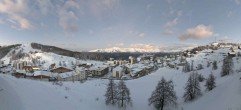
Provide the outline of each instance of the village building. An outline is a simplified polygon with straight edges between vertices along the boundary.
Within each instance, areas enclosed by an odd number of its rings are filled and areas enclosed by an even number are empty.
[[[54,73],[63,73],[73,71],[72,69],[65,67],[60,66],[60,67],[55,68],[51,70],[50,71]]]
[[[228,51],[228,56],[235,57],[236,55],[236,53],[233,47],[231,47],[229,53]]]
[[[89,68],[94,64],[87,63],[84,63],[76,65],[79,67]]]
[[[22,70],[25,65],[26,67],[28,63],[26,62],[28,61],[22,61],[24,62],[20,61],[22,62],[14,62],[13,64],[13,68],[17,70]]]
[[[140,77],[148,74],[152,72],[155,68],[154,69],[154,64],[152,63],[147,63],[143,64],[140,63],[132,65],[128,64],[124,66],[127,68],[127,73],[130,73],[130,76],[136,78],[136,77]]]
[[[18,78],[22,78],[26,77],[26,71],[22,70],[16,70],[11,74],[14,76]]]
[[[123,65],[129,63],[129,61],[125,60],[114,60],[114,64],[117,65]]]
[[[134,57],[130,56],[129,59],[129,63],[131,64],[135,64],[137,61],[138,60]]]
[[[87,74],[92,77],[98,77],[103,76],[109,72],[109,67],[107,66],[94,66],[90,67],[87,71]]]
[[[79,79],[76,73],[72,71],[73,72],[67,72],[58,74],[58,80],[61,81],[75,81],[79,80]]]
[[[33,74],[33,78],[39,80],[48,80],[51,76],[51,72],[45,71],[35,71]]]
[[[37,66],[24,66],[23,69],[24,71],[25,69],[26,73],[34,73],[32,72],[37,71],[41,70],[41,68]]]
[[[83,67],[76,66],[75,71],[76,75],[77,73],[78,80],[83,80],[87,78],[86,71],[87,70]]]
[[[121,78],[124,74],[124,70],[123,66],[117,66],[117,67],[113,69],[112,73],[112,77],[117,78]]]

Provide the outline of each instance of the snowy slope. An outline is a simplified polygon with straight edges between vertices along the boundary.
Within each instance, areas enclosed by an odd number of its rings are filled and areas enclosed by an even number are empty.
[[[44,69],[50,68],[49,67],[50,65],[54,63],[58,65],[59,65],[60,62],[65,62],[67,67],[69,67],[69,69],[72,65],[72,63],[91,63],[95,65],[101,65],[104,63],[102,62],[90,60],[78,60],[72,57],[64,56],[49,52],[42,52],[41,50],[35,49],[32,48],[30,43],[27,44],[23,44],[17,49],[15,49],[16,53],[22,50],[22,53],[25,53],[29,55],[29,57],[25,57],[21,59],[19,59],[19,61],[23,61],[32,62],[32,59],[34,59],[38,58],[40,62],[44,62],[45,63],[41,64]],[[0,60],[4,61],[5,64],[8,64],[10,60],[11,56],[12,55],[8,55],[12,52],[8,52],[10,53]]]
[[[181,110],[182,107],[185,110],[237,110],[241,109],[241,80],[239,80],[241,73],[237,73],[235,70],[240,69],[241,65],[241,58],[233,58],[234,64],[234,73],[228,76],[224,77],[220,77],[220,73],[222,64],[223,56],[220,55],[220,52],[227,52],[229,49],[221,49],[214,51],[214,53],[206,56],[206,52],[210,52],[210,50],[206,50],[200,53],[194,57],[186,59],[189,61],[194,60],[194,65],[203,64],[204,69],[197,71],[205,77],[206,77],[212,72],[217,79],[216,81],[217,87],[213,90],[209,92],[206,92],[204,86],[205,82],[202,82],[201,84],[203,96],[192,102],[188,103],[184,103],[182,98],[184,91],[185,84],[188,78],[189,73],[185,73],[181,72],[181,68],[178,70],[167,68],[168,67],[161,68],[155,72],[143,77],[137,79],[131,80],[126,81],[127,87],[130,89],[131,97],[133,101],[133,107],[127,107],[127,110],[154,110],[154,107],[148,105],[148,99],[155,88],[157,84],[161,77],[165,77],[167,80],[172,79],[174,83],[175,87],[174,88],[177,94],[178,98],[178,102],[179,106],[175,110]],[[59,110],[77,110],[81,109],[94,110],[119,110],[118,106],[105,106],[105,100],[104,95],[106,90],[106,86],[108,83],[108,79],[94,79],[88,80],[84,83],[76,82],[64,82],[63,86],[54,85],[49,82],[44,82],[26,79],[17,79],[11,76],[7,75],[0,74],[0,99],[5,99],[0,102],[0,110],[16,110],[16,108],[19,110]],[[218,70],[212,70],[212,67],[206,68],[207,61],[212,61],[217,59],[218,65]]]
[[[232,74],[231,76],[225,77],[221,79],[218,79],[218,82],[217,86],[214,90],[207,93],[202,97],[189,105],[184,109],[186,110],[194,110],[195,107],[195,110],[240,110],[241,108],[241,80],[239,80],[239,77],[241,77],[241,74]]]

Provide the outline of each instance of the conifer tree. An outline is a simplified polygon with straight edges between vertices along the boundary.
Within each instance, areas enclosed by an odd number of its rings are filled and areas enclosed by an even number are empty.
[[[216,87],[215,78],[213,74],[210,74],[207,80],[206,81],[206,85],[205,83],[206,90],[210,91]]]
[[[190,101],[191,101],[202,95],[200,85],[198,80],[198,76],[197,72],[192,72],[194,73],[191,73],[186,84],[185,91],[184,95],[183,96],[185,102]]]

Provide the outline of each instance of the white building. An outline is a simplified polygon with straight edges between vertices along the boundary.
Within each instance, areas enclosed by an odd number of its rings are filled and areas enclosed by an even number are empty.
[[[83,67],[76,66],[75,71],[75,72],[77,75],[80,81],[81,80],[88,78],[87,77],[86,73],[86,69]]]
[[[112,77],[117,78],[121,78],[124,74],[123,67],[121,66],[117,66],[117,67],[113,69],[112,73]]]
[[[24,66],[27,66],[27,61],[22,61],[24,62],[14,62],[13,66],[14,68],[14,69],[18,70],[22,70]]]

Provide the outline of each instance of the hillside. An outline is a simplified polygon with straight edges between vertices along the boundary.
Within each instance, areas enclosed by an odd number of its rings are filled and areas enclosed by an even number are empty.
[[[59,65],[61,61],[61,63],[65,63],[67,67],[70,67],[74,65],[72,64],[81,63],[86,63],[84,62],[92,63],[98,65],[98,64],[102,64],[103,62],[96,61],[92,60],[80,60],[73,57],[66,56],[57,54],[53,52],[44,52],[41,50],[32,48],[31,44],[21,44],[23,45],[16,47],[18,48],[13,49],[4,57],[0,60],[4,61],[4,64],[14,63],[15,62],[22,61],[26,61],[29,63],[27,64],[38,65],[42,65],[43,69],[45,69],[49,68],[50,65],[55,63],[55,64]],[[61,50],[63,49],[58,49]]]
[[[133,101],[133,106],[129,106],[125,109],[130,110],[154,110],[154,106],[148,106],[148,99],[158,82],[162,77],[166,78],[167,80],[172,79],[174,83],[175,87],[174,88],[177,94],[179,107],[171,109],[178,110],[204,110],[232,110],[241,109],[241,82],[239,78],[241,77],[240,69],[241,57],[236,56],[232,59],[234,64],[234,73],[230,75],[223,77],[220,76],[221,69],[224,56],[223,53],[227,53],[229,51],[229,47],[216,50],[204,50],[200,52],[193,57],[187,58],[187,62],[194,61],[194,67],[201,63],[205,69],[197,70],[198,73],[203,75],[206,78],[212,72],[216,78],[216,88],[209,92],[205,91],[205,86],[204,88],[205,81],[200,83],[201,85],[203,95],[199,98],[192,102],[186,103],[184,102],[182,97],[184,92],[184,88],[189,75],[192,72],[184,73],[183,74],[181,65],[178,70],[167,67],[161,68],[155,72],[143,77],[137,79],[131,80],[126,80],[127,87],[130,89],[131,97]],[[5,99],[0,101],[0,109],[15,110],[15,109],[22,110],[33,110],[31,109],[40,110],[67,110],[65,109],[76,110],[82,109],[95,110],[99,109],[108,110],[119,110],[118,106],[105,106],[105,100],[104,95],[106,90],[106,86],[108,83],[108,79],[90,79],[83,83],[77,82],[63,82],[63,86],[55,85],[49,82],[37,81],[26,79],[17,79],[9,75],[0,74],[0,84],[1,82],[0,91],[0,99]],[[213,62],[215,59],[218,63],[218,70],[212,70],[212,67],[207,67],[207,61]],[[241,52],[238,49],[237,52]]]
[[[14,45],[4,46],[0,46],[0,59],[7,55],[11,50],[12,49],[18,46],[20,46],[20,44],[16,44]]]

